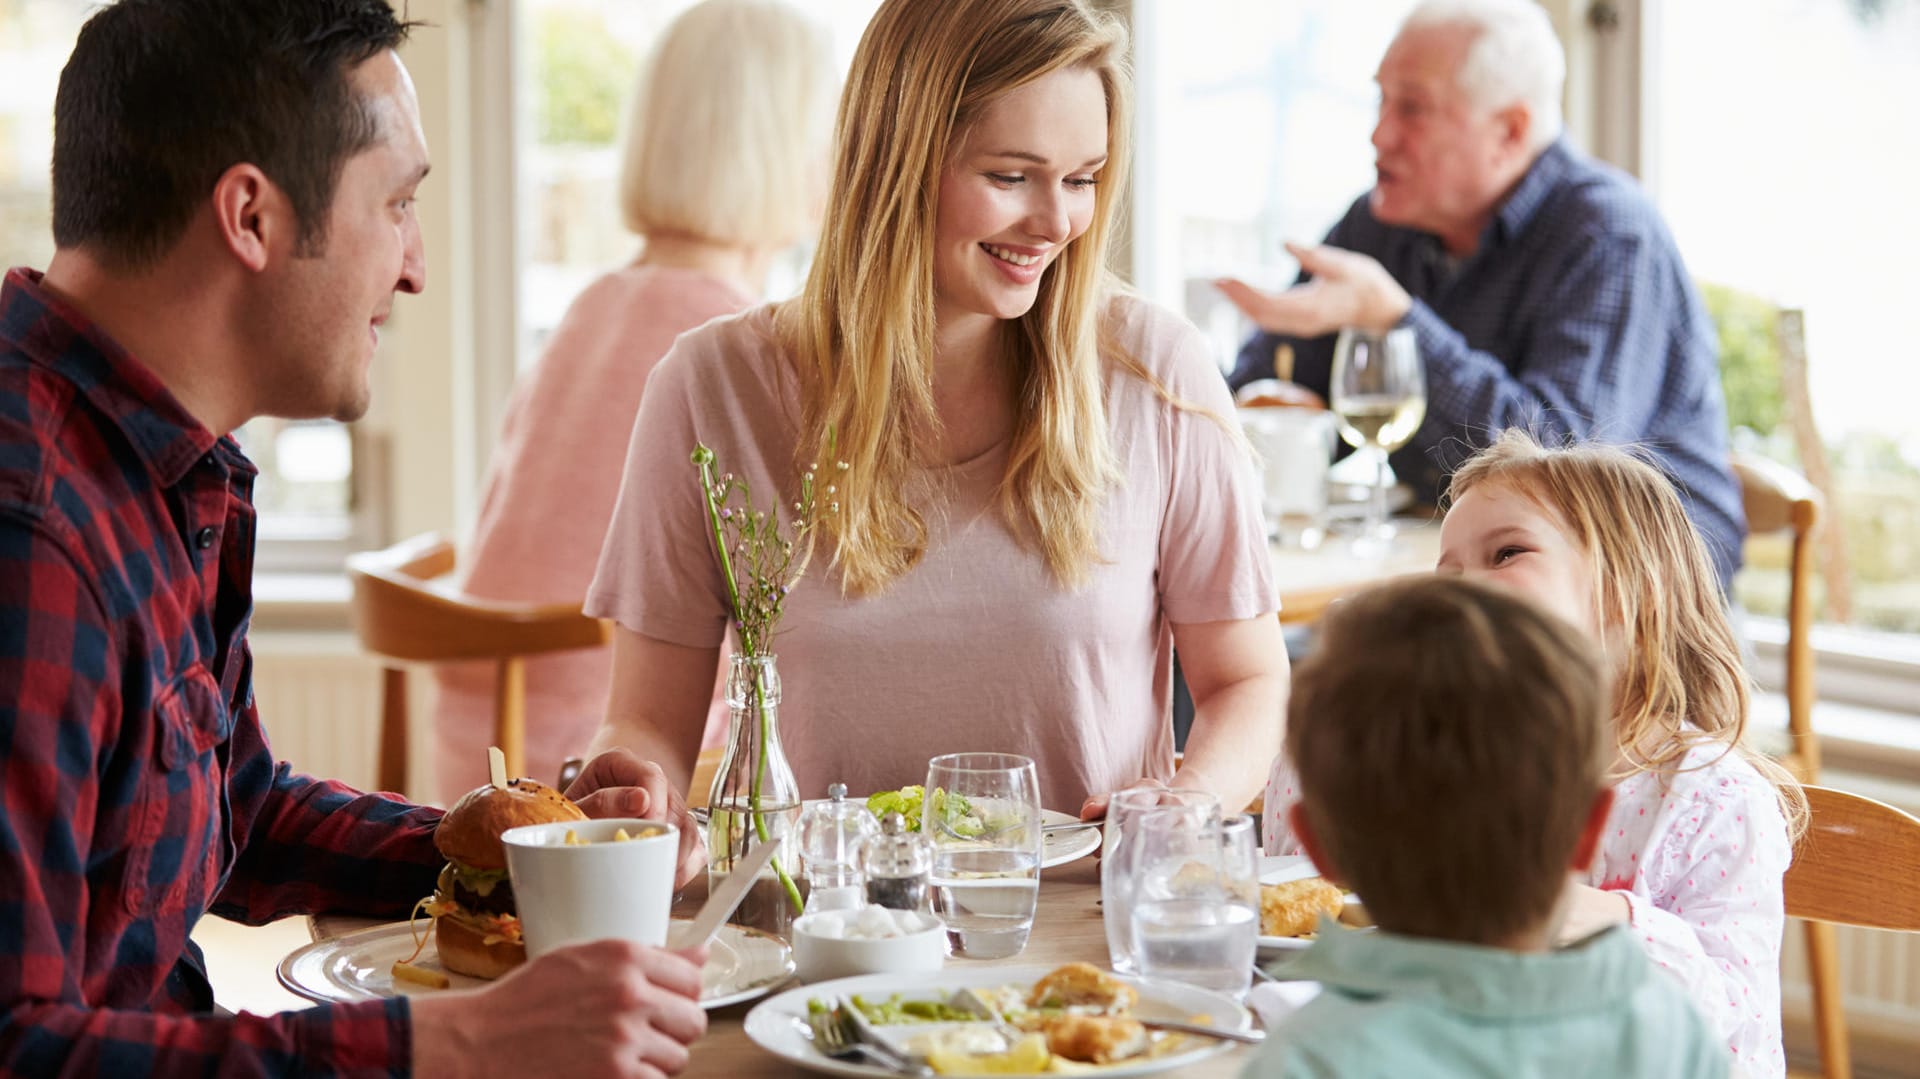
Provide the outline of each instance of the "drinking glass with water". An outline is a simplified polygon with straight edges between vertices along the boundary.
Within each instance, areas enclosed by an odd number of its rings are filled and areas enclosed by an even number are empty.
[[[1131,918],[1135,956],[1140,973],[1243,997],[1249,986],[1258,937],[1258,877],[1252,818],[1244,814],[1223,819],[1192,807],[1175,806],[1146,811],[1139,821],[1135,853],[1129,864],[1132,879]]]
[[[1110,795],[1103,828],[1103,845],[1101,855],[1101,902],[1111,967],[1118,974],[1135,974],[1139,972],[1135,959],[1131,918],[1131,874],[1126,861],[1135,848],[1133,840],[1138,834],[1138,823],[1145,812],[1164,806],[1189,806],[1217,818],[1220,813],[1219,801],[1213,793],[1195,789],[1172,789],[1153,784],[1126,788]]]
[[[1042,845],[1042,820],[1035,764],[1029,757],[1003,753],[960,753],[934,757],[929,763],[922,809],[922,833],[931,839],[934,853],[931,880],[935,909],[946,923],[953,953],[973,958],[999,958],[1018,954],[1025,946],[1036,910]]]

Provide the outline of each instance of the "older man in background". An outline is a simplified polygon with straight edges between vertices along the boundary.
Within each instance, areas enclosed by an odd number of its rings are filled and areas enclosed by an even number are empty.
[[[1647,198],[1629,177],[1581,155],[1561,135],[1560,100],[1566,62],[1549,20],[1531,0],[1427,0],[1406,17],[1379,67],[1380,108],[1373,135],[1378,179],[1316,247],[1287,246],[1303,270],[1293,288],[1269,294],[1232,279],[1219,287],[1261,329],[1242,347],[1231,384],[1273,377],[1276,348],[1293,348],[1292,379],[1324,395],[1328,392],[1334,335],[1342,327],[1414,329],[1425,365],[1429,407],[1423,427],[1392,460],[1396,471],[1424,501],[1436,498],[1453,468],[1501,428],[1522,425],[1545,437],[1573,437],[1644,444],[1678,483],[1725,586],[1737,566],[1745,527],[1738,487],[1729,467],[1725,410],[1718,381],[1716,334],[1670,235]]]

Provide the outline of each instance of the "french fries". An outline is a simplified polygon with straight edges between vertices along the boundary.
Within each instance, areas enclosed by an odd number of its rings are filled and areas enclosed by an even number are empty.
[[[435,989],[450,989],[450,978],[445,973],[424,968],[405,961],[396,961],[391,970],[392,976],[397,980],[407,981]]]
[[[611,838],[605,842],[624,842],[636,839],[646,838],[662,834],[662,830],[655,828],[646,829],[637,834],[630,833],[623,827],[619,827]],[[563,834],[562,845],[571,846],[583,846],[592,845],[592,841],[579,837],[573,829],[569,829]]]

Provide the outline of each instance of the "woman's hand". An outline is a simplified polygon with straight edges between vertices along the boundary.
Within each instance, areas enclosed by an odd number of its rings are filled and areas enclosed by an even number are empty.
[[[671,824],[679,830],[679,857],[674,887],[684,886],[705,868],[705,859],[699,843],[699,837],[684,800],[658,764],[644,760],[624,748],[613,748],[594,755],[565,793],[592,818],[637,817]]]

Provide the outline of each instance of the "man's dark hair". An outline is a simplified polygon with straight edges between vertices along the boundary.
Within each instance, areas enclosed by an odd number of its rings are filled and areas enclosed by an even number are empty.
[[[260,168],[289,197],[299,225],[298,250],[306,255],[324,247],[327,212],[346,160],[378,138],[377,120],[347,82],[352,67],[402,42],[413,23],[398,18],[385,0],[120,0],[85,23],[57,87],[52,175],[54,239],[61,248],[87,247],[115,268],[138,269],[153,264],[176,242],[223,172],[244,161]]]

